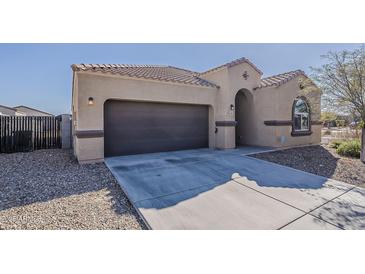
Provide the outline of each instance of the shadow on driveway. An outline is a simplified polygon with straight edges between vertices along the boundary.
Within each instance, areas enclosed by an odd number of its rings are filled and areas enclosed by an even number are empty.
[[[244,176],[251,181],[255,181],[257,185],[264,187],[293,188],[300,189],[321,189],[327,181],[327,178],[311,174],[271,163],[250,157],[242,156],[238,150],[227,153],[213,150],[210,151],[204,150],[200,156],[196,149],[193,154],[185,151],[170,153],[146,154],[140,157],[136,156],[130,157],[113,157],[106,160],[107,165],[115,176],[125,192],[133,203],[140,202],[146,200],[160,198],[169,195],[173,195],[174,199],[169,199],[167,204],[151,203],[143,203],[147,206],[158,208],[169,207],[199,195],[204,192],[209,191],[232,180],[236,176]]]

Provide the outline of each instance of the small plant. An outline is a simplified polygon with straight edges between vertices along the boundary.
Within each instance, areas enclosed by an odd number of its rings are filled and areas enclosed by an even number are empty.
[[[339,155],[351,157],[360,158],[361,145],[359,140],[355,140],[351,141],[345,141],[340,144],[337,148],[336,151]]]
[[[334,140],[336,141],[332,141],[330,144],[330,147],[333,148],[337,149],[344,141],[340,140]]]
[[[327,136],[331,135],[331,130],[328,129],[324,131],[323,134],[325,136]]]
[[[363,120],[359,122],[358,125],[358,129],[362,129],[365,128],[365,120]]]
[[[339,127],[345,127],[346,123],[346,121],[344,120],[335,120],[336,126]]]

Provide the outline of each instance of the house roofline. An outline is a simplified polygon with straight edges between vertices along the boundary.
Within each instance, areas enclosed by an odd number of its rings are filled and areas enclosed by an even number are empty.
[[[71,67],[73,72],[80,73],[89,73],[96,74],[101,73],[105,75],[117,76],[120,77],[126,77],[129,79],[140,79],[157,81],[163,83],[182,84],[191,86],[204,87],[217,89],[221,88],[218,85],[210,81],[200,77],[200,74],[196,72],[181,68],[172,66],[158,65],[141,65],[109,64],[82,64],[78,65],[74,63]],[[164,79],[154,78],[148,77],[144,75],[132,75],[117,73],[119,72],[103,71],[98,69],[99,67],[102,68],[134,67],[141,68],[152,68],[156,67],[177,69],[188,73],[192,76],[198,79],[205,84],[190,83],[192,82],[181,81],[174,79]]]
[[[91,71],[75,71],[76,74],[92,75],[104,77],[108,77],[121,79],[130,80],[142,81],[158,83],[170,85],[188,86],[196,88],[201,88],[206,89],[217,90],[221,87],[217,85],[204,79],[203,80],[212,84],[213,85],[199,85],[188,83],[173,81],[163,81],[158,79],[154,79],[145,77],[137,77],[125,75],[118,74],[114,74],[109,72]]]
[[[254,65],[251,61],[244,57],[241,58],[237,59],[224,64],[213,68],[199,74],[200,75],[205,75],[218,70],[225,68],[229,68],[240,64],[247,63],[261,75],[264,73],[259,69],[258,69],[256,65]]]
[[[17,111],[19,110],[16,108],[20,108],[21,107],[29,109],[35,111],[49,115],[54,116],[53,114],[43,111],[37,109],[22,105],[18,105],[20,106],[16,106],[13,108]],[[20,111],[21,113],[21,110]]]
[[[4,105],[0,105],[0,107],[5,108],[10,110],[17,111],[15,108],[6,106]]]
[[[270,76],[261,79],[260,84],[258,87],[254,88],[254,90],[265,88],[274,87],[278,87],[286,83],[299,76],[303,76],[307,78],[309,78],[305,73],[304,71],[300,70],[294,70],[296,71],[291,71]],[[277,80],[277,78],[281,78],[279,77],[284,77],[284,79]]]

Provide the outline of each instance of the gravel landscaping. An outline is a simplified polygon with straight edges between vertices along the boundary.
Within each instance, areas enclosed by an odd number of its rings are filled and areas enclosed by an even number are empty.
[[[144,225],[110,172],[103,163],[84,165],[79,165],[74,158],[71,150],[53,149],[55,150],[42,150],[29,153],[0,154],[0,229],[145,229]]]
[[[42,150],[29,153],[0,154],[0,229],[145,229],[145,226],[110,172],[103,163],[79,165],[73,156],[71,150],[53,149],[55,150]],[[339,156],[332,147],[318,146],[301,147],[251,155],[253,157],[338,180],[359,186],[365,187],[365,165],[358,159],[343,157]]]
[[[365,164],[358,159],[339,156],[335,151],[335,150],[327,146],[321,145],[310,146],[281,150],[273,152],[250,155],[251,156],[260,159],[291,167],[297,169],[334,179],[355,185],[365,187]]]

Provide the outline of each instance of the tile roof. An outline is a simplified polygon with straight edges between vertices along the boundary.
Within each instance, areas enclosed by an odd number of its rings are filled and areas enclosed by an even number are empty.
[[[0,105],[0,107],[4,108],[15,111],[17,110],[15,108],[2,105]]]
[[[86,71],[107,73],[123,75],[124,76],[139,78],[156,80],[170,82],[174,82],[202,86],[210,87],[219,88],[217,85],[199,77],[199,73],[191,71],[170,66],[152,65],[138,65],[116,64],[75,64],[71,66],[74,71]]]
[[[18,105],[20,106],[16,106],[13,108],[17,111],[23,112],[22,111],[18,109],[23,108],[25,108],[30,110],[35,111],[49,115],[55,116],[53,114],[43,111],[37,109],[22,105]]]
[[[246,58],[244,57],[237,59],[233,61],[227,63],[214,68],[208,70],[204,72],[200,73],[200,75],[202,75],[218,70],[222,68],[227,67],[227,68],[235,66],[243,63],[247,63],[253,67],[258,73],[262,75],[263,74],[261,70],[260,70],[251,62]]]
[[[256,89],[262,88],[275,86],[279,86],[286,83],[292,79],[300,75],[302,75],[306,76],[304,72],[301,70],[295,70],[297,71],[292,71],[276,75],[268,77],[261,79],[260,84]]]

